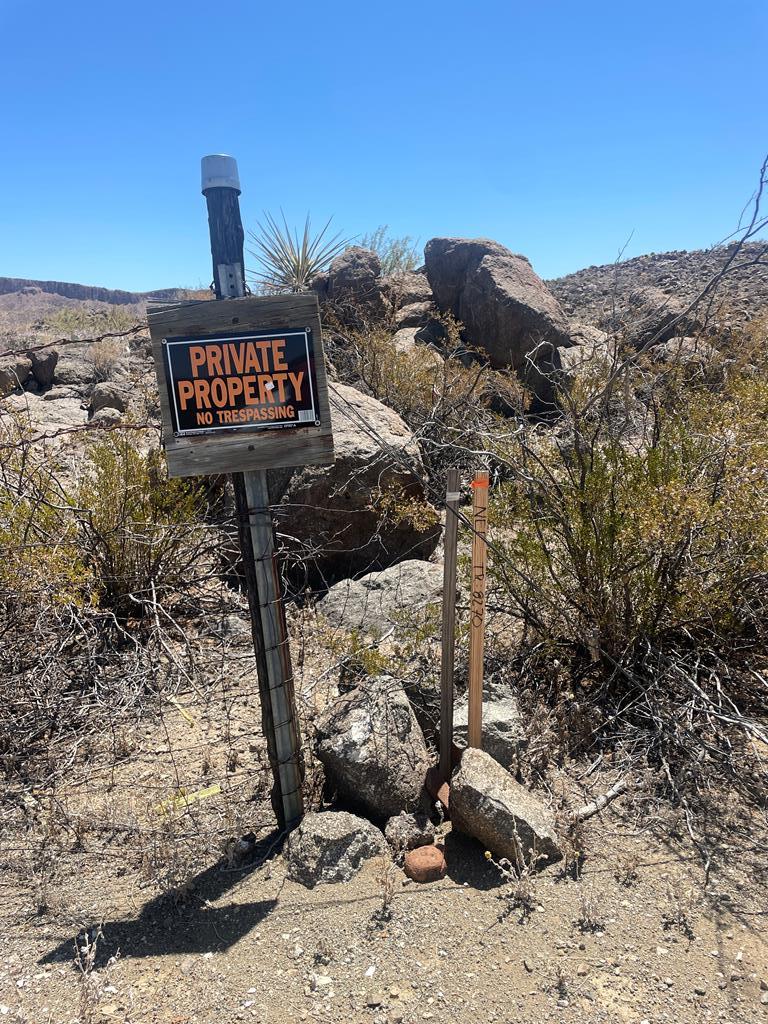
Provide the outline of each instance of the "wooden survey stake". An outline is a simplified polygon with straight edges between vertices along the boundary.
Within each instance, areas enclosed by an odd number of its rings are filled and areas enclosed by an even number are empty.
[[[473,493],[473,536],[471,582],[468,712],[468,746],[482,748],[483,661],[486,607],[487,520],[489,475],[485,470],[476,473],[472,483]]]

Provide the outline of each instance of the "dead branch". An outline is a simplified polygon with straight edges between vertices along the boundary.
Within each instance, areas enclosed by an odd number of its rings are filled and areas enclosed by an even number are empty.
[[[572,820],[579,823],[585,821],[599,813],[628,789],[630,781],[629,776],[625,776],[606,792],[598,797],[593,801],[585,805],[573,812],[572,816]]]

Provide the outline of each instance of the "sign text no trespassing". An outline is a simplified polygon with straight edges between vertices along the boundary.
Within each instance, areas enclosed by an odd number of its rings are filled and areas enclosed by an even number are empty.
[[[269,429],[320,425],[311,329],[293,329],[281,331],[256,332],[215,337],[164,337],[162,347],[174,434],[178,436],[219,431]]]

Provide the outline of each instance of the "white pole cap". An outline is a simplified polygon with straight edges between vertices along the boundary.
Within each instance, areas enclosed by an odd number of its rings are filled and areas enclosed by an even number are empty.
[[[210,188],[231,188],[236,190],[239,195],[241,191],[237,163],[236,159],[230,156],[221,154],[203,156],[201,163],[201,181],[203,194]]]

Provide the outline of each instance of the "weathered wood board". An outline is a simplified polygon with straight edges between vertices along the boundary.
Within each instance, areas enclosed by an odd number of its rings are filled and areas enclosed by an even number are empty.
[[[318,304],[315,294],[298,294],[162,304],[149,307],[148,316],[162,416],[164,444],[170,476],[207,475],[306,465],[331,465],[334,461],[333,437]],[[216,421],[215,428],[186,433],[179,430],[179,408],[172,408],[165,349],[170,344],[184,345],[190,339],[202,341],[197,350],[199,356],[206,339],[220,341],[239,358],[242,367],[242,341],[250,335],[279,337],[292,331],[306,332],[314,369],[312,401],[318,418],[306,426],[283,422],[230,424]],[[255,404],[250,407],[249,414],[259,409],[255,375],[245,379],[229,362],[221,371],[219,389],[224,396],[225,386],[238,378],[240,383],[231,384],[230,395],[245,383]],[[284,374],[275,374],[275,378],[282,387]],[[267,386],[274,388],[271,377]]]

